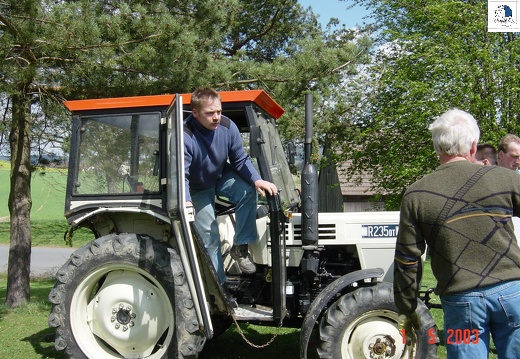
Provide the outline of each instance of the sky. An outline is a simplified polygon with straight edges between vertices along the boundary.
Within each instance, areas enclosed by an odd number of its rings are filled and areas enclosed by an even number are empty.
[[[369,13],[365,8],[357,6],[350,10],[346,8],[353,3],[351,1],[329,0],[298,0],[301,5],[305,8],[311,6],[314,13],[320,15],[319,20],[324,28],[331,17],[339,18],[340,24],[345,24],[347,28],[353,27],[357,24],[362,24],[364,20],[362,18]]]

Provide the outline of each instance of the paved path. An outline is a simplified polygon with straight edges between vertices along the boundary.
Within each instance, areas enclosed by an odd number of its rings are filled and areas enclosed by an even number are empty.
[[[59,247],[55,248],[43,247],[32,247],[31,252],[31,277],[53,277],[58,269],[68,260],[70,256],[77,248],[63,248]],[[0,273],[5,274],[7,273],[8,264],[9,246],[5,245],[0,245]]]

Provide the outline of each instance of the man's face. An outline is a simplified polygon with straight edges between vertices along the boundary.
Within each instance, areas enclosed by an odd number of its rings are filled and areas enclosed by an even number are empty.
[[[498,162],[499,166],[511,169],[516,171],[519,167],[520,163],[520,144],[513,142],[509,144],[507,152],[500,151],[498,154]]]
[[[193,115],[200,124],[204,127],[210,130],[216,130],[220,122],[222,109],[220,100],[217,99],[213,100],[209,100],[204,102],[200,109],[193,109],[192,112]]]

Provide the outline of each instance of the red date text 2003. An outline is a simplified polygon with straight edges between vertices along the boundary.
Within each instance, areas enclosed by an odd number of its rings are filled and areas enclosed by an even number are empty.
[[[461,344],[478,344],[479,340],[479,332],[477,328],[472,330],[468,329],[447,329],[446,334],[446,345]],[[436,341],[436,333],[434,328],[430,328],[428,331],[428,343],[433,345]],[[403,340],[403,344],[406,344],[406,333],[404,328],[400,330]]]

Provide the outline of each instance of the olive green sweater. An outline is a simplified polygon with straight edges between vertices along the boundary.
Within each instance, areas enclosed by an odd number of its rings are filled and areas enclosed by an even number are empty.
[[[417,305],[417,296],[422,273],[421,256],[424,252],[427,244],[433,273],[437,281],[435,293],[439,295],[456,293],[475,288],[487,286],[506,281],[520,279],[520,249],[515,237],[511,216],[520,216],[520,175],[514,171],[505,168],[484,166],[464,161],[458,161],[441,165],[433,172],[425,176],[408,188],[402,200],[400,222],[394,262],[394,290],[395,302],[400,313],[411,315]]]

